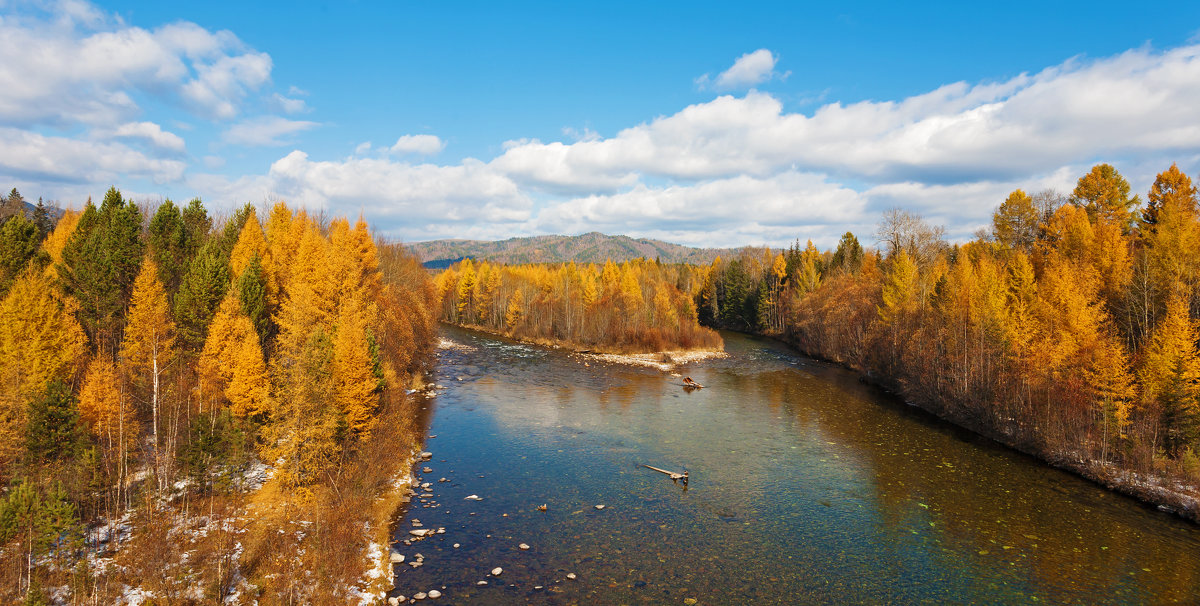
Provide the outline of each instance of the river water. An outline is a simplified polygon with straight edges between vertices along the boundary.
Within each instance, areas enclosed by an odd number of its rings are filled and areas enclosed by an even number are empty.
[[[707,388],[685,391],[679,376],[653,369],[617,365],[453,328],[444,328],[435,381],[444,388],[426,400],[426,442],[433,460],[418,465],[419,482],[430,482],[432,496],[414,500],[397,524],[394,547],[411,562],[421,553],[423,566],[397,565],[395,596],[440,590],[440,603],[636,604],[1057,603],[1102,604],[1200,603],[1200,529],[933,418],[866,384],[846,370],[802,356],[772,341],[723,332],[729,357],[677,368]],[[405,545],[415,518],[425,528],[445,528],[445,533]],[[691,473],[687,487],[641,464]]]

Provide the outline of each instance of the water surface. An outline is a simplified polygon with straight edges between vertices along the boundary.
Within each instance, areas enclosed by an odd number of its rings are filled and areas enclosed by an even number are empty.
[[[849,371],[803,357],[775,342],[724,332],[729,357],[679,368],[707,388],[685,391],[678,375],[613,364],[446,327],[442,335],[456,346],[440,350],[436,382],[444,387],[424,404],[430,411],[427,446],[434,459],[418,466],[420,482],[432,482],[432,498],[414,501],[397,526],[396,540],[406,539],[413,520],[446,533],[396,549],[410,561],[420,552],[424,566],[398,565],[396,596],[439,588],[443,603],[672,604],[781,603],[1043,603],[1122,604],[1200,602],[1200,529],[932,418],[857,380]],[[687,489],[641,464],[691,472]]]

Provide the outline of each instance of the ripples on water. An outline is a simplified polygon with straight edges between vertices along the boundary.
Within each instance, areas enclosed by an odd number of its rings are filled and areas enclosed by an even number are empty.
[[[724,333],[729,357],[679,368],[708,388],[684,391],[679,378],[650,369],[622,366],[455,329],[443,329],[445,338],[470,347],[441,349],[436,381],[445,388],[427,403],[433,411],[426,449],[435,453],[422,482],[433,482],[433,499],[414,502],[398,524],[396,539],[406,539],[413,518],[447,533],[396,548],[410,560],[422,553],[423,567],[397,566],[397,594],[440,589],[443,603],[681,603],[694,598],[700,604],[751,603],[1200,603],[1200,532],[1197,528],[928,417],[861,383],[846,371],[798,356],[775,342]],[[640,464],[691,472],[687,489]],[[497,579],[487,573],[496,566],[505,570]]]

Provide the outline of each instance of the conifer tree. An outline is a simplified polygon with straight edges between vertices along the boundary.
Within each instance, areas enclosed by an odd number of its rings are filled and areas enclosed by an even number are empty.
[[[357,432],[370,431],[378,404],[378,380],[374,375],[374,368],[369,337],[369,318],[371,310],[364,308],[362,303],[352,296],[342,303],[338,316],[333,347],[332,374],[334,399],[340,408],[350,428]]]
[[[46,271],[49,279],[56,282],[58,281],[56,266],[62,263],[63,251],[67,243],[72,236],[78,224],[81,215],[78,211],[67,210],[63,214],[54,228],[43,242],[42,249],[47,255],[49,264]]]
[[[1164,205],[1179,208],[1188,208],[1195,209],[1197,201],[1197,190],[1188,176],[1173,163],[1169,169],[1158,174],[1149,192],[1147,205],[1142,212],[1141,220],[1143,233],[1150,233],[1154,231],[1159,221],[1159,213]]]
[[[179,286],[195,248],[182,214],[177,206],[168,199],[159,207],[150,221],[147,242],[151,258],[155,261],[159,271],[159,278],[170,299],[178,290]]]
[[[830,269],[840,269],[852,273],[859,271],[862,262],[863,254],[863,250],[857,239],[852,232],[848,232],[842,236],[830,262]]]
[[[161,455],[159,440],[160,428],[160,409],[162,402],[162,377],[174,359],[175,329],[165,291],[158,277],[160,273],[156,263],[147,257],[136,280],[128,316],[129,320],[120,351],[127,368],[127,372],[135,386],[148,390],[152,416],[151,432],[154,439],[156,457]]]
[[[115,449],[123,456],[137,444],[140,434],[140,428],[134,408],[120,390],[117,369],[107,355],[100,354],[95,357],[89,365],[79,393],[79,409],[81,418],[87,426],[90,432],[111,449]]]
[[[41,239],[39,230],[36,224],[22,215],[17,215],[3,223],[0,227],[0,298],[6,293],[16,278],[37,256]]]
[[[201,248],[189,266],[174,302],[174,309],[180,343],[185,351],[196,353],[203,347],[209,324],[230,285],[230,278],[227,260],[216,242],[208,242]]]
[[[1137,196],[1130,197],[1130,185],[1116,169],[1108,164],[1099,164],[1094,166],[1088,174],[1080,178],[1072,194],[1071,202],[1077,206],[1084,208],[1092,218],[1102,217],[1120,226],[1126,234],[1132,227],[1134,218],[1133,211],[1141,202]]]
[[[893,257],[882,292],[882,304],[879,308],[879,316],[886,324],[893,324],[906,314],[913,312],[918,304],[918,274],[916,265],[906,251],[902,249]]]
[[[59,299],[44,274],[28,269],[0,302],[0,475],[7,464],[17,456],[21,443],[20,436],[26,424],[28,403],[45,392],[48,385],[54,379],[70,380],[86,350],[86,338],[74,315],[74,302],[69,298]]]
[[[60,379],[55,379],[48,384],[42,395],[34,399],[30,404],[25,436],[25,446],[26,458],[30,463],[41,464],[74,458],[82,446],[82,435],[77,401],[70,391],[70,387]]]
[[[1034,207],[1033,201],[1023,190],[1017,189],[1010,194],[993,215],[993,230],[997,241],[1008,248],[1030,253],[1037,237],[1039,218],[1038,212]]]
[[[124,323],[124,314],[143,255],[143,245],[140,237],[142,218],[137,206],[123,199],[118,190],[110,187],[99,209],[90,204],[86,207],[75,231],[63,251],[63,263],[56,269],[65,292],[75,297],[80,304],[81,324],[95,343],[115,348],[120,328]]]
[[[268,281],[264,273],[264,267],[256,254],[250,260],[245,269],[237,280],[236,287],[243,311],[251,322],[261,342],[265,344],[270,343],[275,333],[275,325],[273,319],[275,308],[272,297],[269,293]]]
[[[45,238],[54,227],[54,223],[49,211],[41,197],[39,197],[38,202],[33,212],[32,220],[38,229],[39,235],[39,242],[45,239]]]
[[[1186,300],[1177,292],[1168,302],[1166,313],[1145,349],[1139,375],[1141,382],[1143,399],[1158,417],[1164,428],[1162,445],[1173,457],[1182,446],[1194,444],[1200,424],[1200,353],[1196,350],[1200,335],[1196,323],[1189,317]]]

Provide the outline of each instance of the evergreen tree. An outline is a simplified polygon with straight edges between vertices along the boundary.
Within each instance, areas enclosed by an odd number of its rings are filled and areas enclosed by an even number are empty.
[[[862,264],[863,250],[857,238],[850,231],[842,236],[830,262],[830,269],[834,270],[841,269],[847,272],[853,273],[858,271]]]
[[[124,323],[124,314],[143,255],[143,244],[140,238],[142,219],[139,209],[133,203],[123,200],[118,190],[110,187],[99,209],[90,204],[86,208],[75,231],[63,252],[63,263],[57,269],[64,290],[75,297],[81,305],[80,316],[82,325],[95,344],[105,343],[115,350],[120,328]]]
[[[38,202],[33,213],[33,221],[37,227],[39,232],[39,242],[45,239],[53,228],[53,219],[49,216],[49,212],[43,200],[39,197]]]
[[[258,256],[254,255],[251,259],[237,280],[236,286],[242,310],[251,322],[261,342],[265,344],[270,343],[275,333],[275,325],[273,320],[274,308],[268,295],[268,285],[264,272],[264,268]]]
[[[170,298],[177,292],[190,258],[190,254],[194,249],[189,241],[189,233],[182,214],[177,206],[168,199],[158,208],[150,222],[147,241],[150,255],[157,265],[159,273],[158,277]]]
[[[77,456],[82,445],[82,435],[77,401],[71,393],[69,386],[60,380],[56,379],[50,382],[42,396],[35,399],[30,403],[25,436],[26,459],[31,463],[42,463],[63,460],[71,460]]]
[[[26,267],[32,261],[38,257],[38,249],[41,242],[40,233],[36,224],[22,215],[17,215],[4,223],[0,228],[0,298],[6,293],[18,276]]]
[[[175,298],[174,309],[180,343],[185,351],[197,353],[203,348],[209,324],[230,285],[230,278],[227,258],[221,250],[219,243],[214,241],[204,244],[190,264]]]

